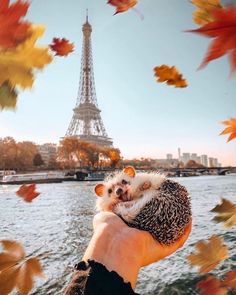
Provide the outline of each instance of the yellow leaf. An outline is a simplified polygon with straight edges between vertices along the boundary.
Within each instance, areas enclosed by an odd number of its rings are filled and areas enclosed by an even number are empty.
[[[200,268],[199,271],[201,273],[207,273],[214,269],[221,261],[225,260],[228,256],[228,248],[222,244],[222,242],[221,238],[215,235],[213,235],[210,239],[209,237],[209,242],[203,241],[198,242],[195,246],[198,251],[198,253],[192,254],[187,257],[187,258],[189,262],[192,266],[197,266]]]
[[[214,212],[218,214],[217,216],[213,218],[214,221],[219,222],[224,222],[224,227],[228,228],[229,227],[236,226],[236,204],[231,203],[229,200],[223,198],[222,201],[222,203],[211,210],[211,212]]]
[[[3,108],[11,109],[15,109],[17,100],[17,93],[13,87],[12,88],[6,80],[0,87],[0,109],[5,109]]]
[[[193,12],[193,19],[195,23],[200,25],[204,25],[215,20],[214,19],[212,12],[217,8],[222,8],[222,5],[220,4],[220,0],[192,0],[191,3],[195,5],[197,7],[196,11]]]
[[[12,87],[19,86],[23,88],[31,88],[33,84],[35,71],[37,69],[43,69],[45,65],[50,63],[52,60],[52,56],[48,53],[49,47],[38,47],[34,45],[43,34],[45,29],[41,26],[31,26],[30,30],[31,32],[30,37],[23,43],[22,43],[14,49],[0,52],[0,85],[4,83],[7,79]]]

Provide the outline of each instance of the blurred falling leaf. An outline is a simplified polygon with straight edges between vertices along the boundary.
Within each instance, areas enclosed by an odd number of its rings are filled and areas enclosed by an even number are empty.
[[[226,275],[226,277],[223,282],[223,285],[229,287],[234,290],[236,291],[236,270],[232,270],[234,271],[229,271]]]
[[[222,203],[211,210],[211,212],[215,212],[218,214],[213,220],[217,222],[224,222],[224,226],[227,227],[229,227],[236,226],[236,204],[231,203],[229,200],[223,198],[222,201]]]
[[[193,13],[193,19],[195,23],[200,25],[204,25],[208,23],[213,21],[214,19],[212,12],[217,8],[222,8],[221,3],[220,5],[220,0],[192,0],[191,3],[195,5],[197,8]]]
[[[22,21],[22,19],[26,14],[28,10],[29,6],[29,2],[24,2],[19,0],[14,3],[10,4],[10,0],[1,0],[0,3],[0,49],[7,49],[16,47],[20,43],[24,41],[28,38],[30,33],[29,31],[30,23],[28,22]]]
[[[213,276],[209,276],[207,279],[203,280],[201,280],[197,285],[197,287],[198,289],[202,289],[199,294],[200,295],[226,295],[228,294],[228,290],[226,288],[222,287],[222,282]]]
[[[32,202],[33,199],[40,195],[41,194],[35,191],[36,187],[36,184],[31,184],[29,185],[22,185],[16,193],[19,196],[23,198],[25,202]]]
[[[19,86],[23,88],[31,88],[33,84],[34,80],[35,69],[43,69],[45,65],[50,63],[52,60],[52,58],[48,51],[49,47],[40,47],[34,46],[38,39],[43,35],[44,31],[44,27],[38,26],[31,26],[30,29],[31,34],[29,38],[23,43],[19,45],[13,50],[4,51],[0,52],[0,85],[4,83],[7,79],[12,87]]]
[[[69,42],[70,41],[64,38],[60,39],[61,38],[54,38],[53,41],[53,43],[49,45],[52,50],[57,54],[55,55],[62,56],[67,56],[69,53],[73,52],[74,48],[74,44]]]
[[[32,258],[26,259],[24,250],[21,244],[15,241],[6,240],[2,240],[0,243],[2,244],[4,251],[0,255],[0,295],[6,295],[12,292],[14,288],[18,289],[20,295],[27,295],[33,287],[33,277],[36,276],[43,277],[42,269],[39,260],[36,258]]]
[[[0,110],[5,108],[10,109],[15,109],[16,107],[17,98],[17,94],[16,90],[12,87],[10,85],[6,80],[0,87]]]
[[[201,68],[205,67],[209,62],[222,56],[228,53],[230,57],[232,72],[236,70],[236,5],[230,5],[225,8],[219,8],[212,11],[214,19],[213,21],[203,26],[198,29],[192,30],[188,30],[188,32],[198,33],[211,38],[214,38],[209,47],[206,55],[200,67]]]
[[[226,128],[219,134],[222,135],[223,135],[231,133],[228,139],[228,142],[235,138],[236,138],[236,118],[231,118],[231,119],[227,121],[223,121],[222,123],[227,126],[230,126]]]
[[[186,80],[182,78],[182,74],[180,74],[175,66],[170,67],[166,65],[161,65],[163,66],[155,67],[154,69],[155,75],[158,79],[157,78],[157,82],[165,82],[169,85],[173,85],[173,86],[182,88],[187,86],[188,85]]]
[[[116,11],[115,14],[121,13],[124,12],[133,7],[137,4],[138,1],[136,0],[108,0],[108,4],[109,4],[116,7]]]
[[[202,273],[207,273],[214,269],[221,261],[225,260],[228,256],[228,248],[222,244],[222,240],[219,236],[213,235],[210,239],[209,237],[209,242],[203,241],[199,241],[199,242],[195,244],[195,246],[198,251],[198,253],[192,254],[187,257],[190,264],[191,265],[200,267],[199,272]]]

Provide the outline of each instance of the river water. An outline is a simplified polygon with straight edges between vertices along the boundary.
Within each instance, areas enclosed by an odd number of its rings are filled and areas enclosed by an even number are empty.
[[[36,279],[35,287],[31,294],[38,295],[60,295],[70,279],[73,266],[80,260],[92,234],[92,220],[94,213],[95,197],[93,191],[95,182],[66,182],[59,184],[39,184],[36,189],[42,194],[31,203],[26,203],[14,194],[19,186],[0,186],[0,239],[7,239],[16,240],[24,245],[27,255],[35,256],[40,255],[46,279]],[[212,223],[213,214],[209,212],[216,204],[220,203],[220,198],[224,197],[236,203],[236,173],[225,176],[203,176],[174,179],[187,187],[192,200],[193,220],[193,227],[191,235],[183,249],[162,261],[144,268],[140,271],[136,292],[145,295],[161,295],[198,294],[195,286],[199,278],[196,269],[190,268],[185,257],[194,250],[194,244],[199,240],[209,238],[213,233],[222,236],[229,247],[229,254],[230,258],[223,262],[212,274],[220,275],[231,269],[236,269],[236,229],[224,230],[221,224]]]

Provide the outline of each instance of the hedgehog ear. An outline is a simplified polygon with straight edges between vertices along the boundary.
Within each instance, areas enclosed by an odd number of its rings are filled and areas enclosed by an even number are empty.
[[[128,167],[124,168],[123,172],[128,175],[128,176],[133,177],[135,176],[136,172],[134,168],[135,167],[130,166],[126,166]]]
[[[105,186],[102,184],[98,184],[94,187],[96,188],[94,189],[96,194],[98,197],[102,197],[104,193]]]

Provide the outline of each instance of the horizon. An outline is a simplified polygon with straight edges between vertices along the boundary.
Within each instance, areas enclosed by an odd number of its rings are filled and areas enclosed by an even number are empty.
[[[27,18],[36,24],[46,25],[45,35],[39,41],[40,46],[49,44],[53,37],[65,37],[75,44],[75,51],[66,58],[57,58],[41,72],[38,73],[33,90],[20,92],[17,109],[15,112],[3,110],[0,114],[0,137],[12,136],[16,141],[31,141],[37,144],[50,143],[58,143],[65,134],[70,122],[76,102],[79,85],[80,63],[82,48],[82,26],[86,19],[86,9],[89,8],[89,21],[93,28],[92,37],[93,60],[97,100],[103,122],[109,137],[113,139],[114,147],[119,148],[123,157],[127,159],[144,158],[162,159],[172,153],[174,158],[178,158],[178,147],[182,152],[204,154],[218,159],[222,166],[236,166],[235,148],[236,141],[227,143],[227,137],[218,135],[225,128],[221,122],[235,116],[236,103],[235,98],[235,78],[228,79],[230,69],[227,57],[214,60],[204,69],[196,71],[204,56],[211,40],[195,34],[182,32],[196,27],[192,20],[192,13],[195,8],[191,3],[180,3],[176,0],[169,2],[162,0],[158,3],[154,0],[139,3],[136,8],[145,16],[143,21],[133,10],[114,16],[114,7],[106,4],[71,0],[66,4],[52,0],[45,6],[45,0],[40,2],[32,1]],[[190,84],[187,88],[179,89],[156,82],[153,74],[153,68],[162,64],[175,65]],[[66,18],[66,23],[60,20]]]

